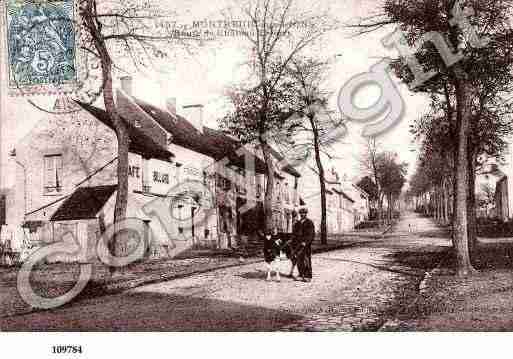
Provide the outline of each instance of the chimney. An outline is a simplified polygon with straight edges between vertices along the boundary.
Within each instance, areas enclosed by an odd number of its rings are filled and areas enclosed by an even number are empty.
[[[131,96],[133,95],[133,80],[132,76],[124,76],[120,78],[121,84],[121,88],[126,95]]]
[[[173,98],[167,98],[165,101],[165,107],[169,113],[170,112],[172,115],[176,116],[177,112],[176,110],[177,106],[177,101],[175,97],[171,97]]]
[[[200,133],[203,133],[203,105],[199,104],[195,104],[197,105],[193,105],[183,106],[183,111],[185,119],[191,123]]]

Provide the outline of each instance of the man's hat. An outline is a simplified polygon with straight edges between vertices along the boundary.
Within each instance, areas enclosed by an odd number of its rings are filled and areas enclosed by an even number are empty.
[[[308,213],[308,211],[307,207],[302,207],[297,211],[300,213]]]

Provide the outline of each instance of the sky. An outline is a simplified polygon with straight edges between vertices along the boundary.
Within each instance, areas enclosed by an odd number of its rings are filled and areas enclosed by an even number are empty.
[[[191,55],[178,50],[158,65],[158,71],[153,70],[135,76],[134,95],[160,106],[166,98],[176,97],[178,113],[183,105],[204,104],[204,123],[211,127],[217,127],[217,122],[228,110],[228,103],[225,94],[227,88],[237,82],[241,77],[241,65],[246,59],[243,43],[240,38],[224,37],[215,42],[208,42]],[[337,95],[343,85],[355,75],[366,72],[384,56],[396,57],[397,53],[382,46],[381,39],[394,29],[389,28],[379,32],[357,37],[344,27],[328,35],[322,45],[311,49],[309,53],[332,61],[332,68],[325,85],[328,90],[334,94],[330,101],[331,109],[338,112],[337,104]],[[413,94],[396,79],[406,108],[403,118],[396,125],[377,139],[384,149],[397,152],[401,160],[410,163],[410,176],[414,170],[417,155],[415,145],[410,142],[409,125],[427,109],[427,100],[422,96]],[[2,163],[6,161],[4,157],[46,114],[32,112],[30,118],[24,115],[27,99],[17,97],[2,96],[2,113],[9,118],[24,118],[24,121],[19,121],[3,126]],[[350,178],[362,178],[365,174],[361,172],[358,160],[365,140],[361,135],[362,125],[354,122],[347,122],[349,132],[334,149],[336,159],[326,167],[335,167],[340,175],[346,175]],[[160,0],[161,5],[177,12],[177,23],[190,24],[194,21],[209,20],[224,20],[223,12],[233,0]],[[320,0],[315,3],[318,8],[330,7],[330,13],[343,24],[355,23],[358,18],[368,16],[377,10],[381,0]],[[363,107],[371,105],[379,99],[379,92],[372,88],[364,91],[355,99],[358,105]],[[297,0],[306,10],[312,6],[312,2],[308,0]],[[31,99],[39,103],[49,102],[53,100],[41,96]],[[3,68],[7,67],[3,56],[0,61]],[[5,73],[1,72],[0,77],[5,84]]]
[[[179,111],[182,105],[202,103],[205,107],[205,125],[216,127],[218,118],[222,117],[228,109],[225,93],[227,87],[240,77],[240,65],[245,59],[240,39],[227,37],[212,45],[206,45],[193,57],[178,54],[171,56],[163,71],[157,74],[146,74],[136,79],[135,95],[144,99],[158,104],[162,102],[164,97],[176,97]],[[334,93],[331,103],[331,108],[337,111],[336,100],[340,88],[353,76],[366,72],[384,56],[396,57],[397,53],[383,47],[380,40],[394,29],[392,27],[379,32],[357,37],[346,27],[329,35],[322,47],[315,48],[314,52],[324,58],[333,59],[332,70],[327,80],[326,87]],[[414,171],[417,154],[416,145],[411,142],[408,126],[427,109],[427,101],[424,96],[413,94],[395,78],[406,107],[404,115],[396,126],[379,137],[378,141],[384,149],[397,152],[401,160],[410,163],[410,175]],[[362,177],[358,160],[365,140],[361,135],[362,125],[354,122],[348,122],[349,133],[335,149],[337,158],[332,165],[342,174],[346,174],[350,177]],[[207,19],[212,20],[224,19],[221,11],[227,7],[227,1],[188,0],[174,1],[170,2],[179,8],[178,12],[185,23]],[[380,1],[372,0],[347,0],[343,1],[319,0],[319,6],[329,6],[333,15],[343,23],[354,23],[358,17],[365,17],[376,11]],[[355,98],[355,102],[361,107],[372,105],[379,97],[379,90],[371,87]],[[305,6],[311,6],[311,2],[305,2]]]

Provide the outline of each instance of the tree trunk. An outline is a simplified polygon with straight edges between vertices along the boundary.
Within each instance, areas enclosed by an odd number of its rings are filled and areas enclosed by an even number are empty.
[[[320,238],[321,244],[326,245],[327,243],[327,207],[326,192],[325,173],[321,158],[320,151],[319,135],[317,127],[315,123],[314,114],[309,114],[308,117],[312,129],[313,135],[313,140],[315,155],[316,164],[318,169],[321,194],[321,215],[320,234]]]
[[[440,224],[442,223],[443,213],[443,208],[442,204],[443,204],[442,198],[441,183],[438,187],[437,185],[437,198],[438,216],[438,223]]]
[[[113,94],[112,61],[104,39],[96,19],[95,7],[94,0],[88,0],[83,15],[85,21],[90,29],[94,44],[100,56],[100,60],[102,68],[103,86],[103,98],[106,111],[113,123],[117,138],[118,146],[118,160],[117,175],[118,183],[117,194],[114,212],[114,225],[124,220],[126,216],[128,193],[128,161],[129,141],[128,131],[126,125],[121,119],[117,112]],[[115,234],[109,241],[108,245],[111,255],[120,257],[122,246],[120,235]],[[111,273],[117,268],[110,267]],[[118,233],[116,227],[115,233]]]
[[[476,168],[476,164],[477,160],[475,150],[469,140],[469,153],[468,180],[469,180],[467,209],[468,223],[468,230],[469,250],[471,258],[472,263],[474,263],[476,247],[477,243],[477,224],[476,201],[475,190]]]
[[[326,185],[324,181],[324,173],[320,172],[319,176],[321,195],[321,215],[320,236],[321,244],[326,245],[327,243],[327,210],[326,189]]]
[[[447,185],[447,181],[444,181],[443,185],[444,203],[444,223],[446,226],[449,222],[449,186]]]
[[[378,223],[381,224],[383,223],[383,206],[384,196],[382,193],[379,198],[378,211]]]
[[[439,224],[441,221],[442,216],[441,205],[441,198],[440,187],[437,186],[436,191],[437,209],[437,220]]]
[[[387,197],[388,205],[388,216],[387,214],[388,220],[388,224],[391,224],[392,222],[392,195],[390,194],[389,193]]]
[[[443,224],[444,220],[443,221],[444,216],[443,197],[443,190],[442,185],[441,183],[438,187],[437,191],[438,193],[438,203],[439,213],[439,217],[438,219],[440,224]]]
[[[266,140],[260,137],[260,142],[262,149],[264,160],[266,164],[267,172],[267,177],[265,193],[264,200],[264,225],[266,230],[271,231],[273,226],[273,204],[274,182],[274,166],[273,166],[271,154],[270,154]]]
[[[433,194],[434,195],[435,211],[435,218],[436,222],[439,222],[439,205],[438,190],[436,186],[435,186]]]
[[[463,276],[470,274],[474,270],[471,263],[470,258],[468,242],[468,218],[467,213],[468,177],[468,139],[470,128],[472,99],[471,98],[470,86],[467,82],[466,75],[458,63],[454,67],[454,71],[456,79],[457,115],[458,155],[456,161],[456,190],[454,232],[453,235],[454,246],[457,262],[457,271],[458,275]]]
[[[453,186],[452,198],[451,219],[453,232],[454,234],[455,228],[456,211],[456,207],[457,201],[456,203],[457,183],[457,170],[456,165],[457,157],[457,153],[456,151],[455,160],[455,164],[453,170],[453,177],[452,188]]]

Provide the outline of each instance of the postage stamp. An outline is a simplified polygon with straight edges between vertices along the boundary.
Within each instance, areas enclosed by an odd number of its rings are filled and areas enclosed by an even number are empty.
[[[8,0],[5,4],[5,11],[7,23],[8,73],[8,84],[10,91],[22,95],[50,94],[71,92],[77,81],[76,51],[75,6],[74,0],[60,0],[56,1],[48,0],[31,1],[27,0]]]

